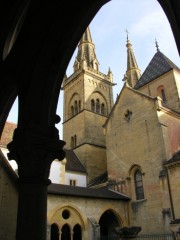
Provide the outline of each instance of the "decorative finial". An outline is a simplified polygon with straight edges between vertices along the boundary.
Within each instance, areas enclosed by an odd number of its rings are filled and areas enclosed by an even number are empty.
[[[129,33],[127,29],[127,27],[125,31],[127,34],[127,43],[129,39],[128,40],[128,35]]]
[[[155,41],[157,52],[160,51],[159,48],[159,46],[157,40],[155,38]]]

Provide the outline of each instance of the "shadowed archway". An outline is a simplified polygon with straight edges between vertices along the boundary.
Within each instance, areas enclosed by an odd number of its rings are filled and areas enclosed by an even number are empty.
[[[115,214],[114,214],[112,210],[108,210],[104,212],[101,217],[99,221],[100,229],[100,239],[103,240],[111,238],[116,239],[118,240],[118,236],[116,234],[114,230],[117,227],[119,227],[119,223],[117,218]]]

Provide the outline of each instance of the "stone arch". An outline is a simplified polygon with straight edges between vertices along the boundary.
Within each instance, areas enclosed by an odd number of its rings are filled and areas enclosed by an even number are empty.
[[[80,95],[76,92],[71,96],[71,97],[68,104],[67,103],[68,108],[67,110],[68,114],[68,118],[70,118],[74,116],[81,111],[82,106],[81,105],[82,103]],[[74,112],[74,113],[72,112],[73,110]]]
[[[133,175],[134,173],[138,168],[143,174],[143,171],[140,165],[136,164],[133,164],[130,168],[128,172],[129,177],[131,177],[132,173]]]
[[[80,225],[78,224],[76,224],[73,228],[73,240],[81,240],[82,238],[82,229]]]
[[[129,185],[130,187],[129,192],[132,198],[132,199],[137,200],[138,200],[136,191],[136,187],[135,176],[138,170],[141,174],[142,182],[143,191],[143,195],[145,196],[145,190],[146,188],[144,187],[145,183],[145,179],[144,176],[145,174],[142,169],[140,165],[136,164],[133,164],[129,170],[128,175],[129,175],[127,179],[129,181]],[[143,198],[140,199],[142,199],[146,198],[144,196]]]
[[[117,235],[115,233],[114,228],[122,226],[122,222],[120,221],[119,217],[116,212],[112,209],[111,210],[110,208],[103,212],[99,219],[100,231],[100,239],[108,238],[108,239],[112,237],[114,239],[119,239]]]
[[[162,102],[162,104],[166,104],[167,100],[167,88],[166,90],[164,85],[159,85],[157,88],[157,96],[159,96],[161,98]]]
[[[50,239],[53,240],[59,240],[59,227],[56,223],[52,223],[51,225],[51,229],[50,233],[51,231],[50,235]]]
[[[93,100],[95,104],[95,110],[96,108],[96,103],[98,99],[100,105],[100,109],[99,113],[101,114],[101,108],[103,103],[103,111],[105,116],[107,116],[109,111],[108,105],[107,101],[105,97],[102,93],[98,91],[95,91],[91,94],[90,99],[90,105],[91,105]],[[91,107],[89,108],[92,109]],[[96,110],[95,111],[96,113]]]
[[[65,223],[61,228],[61,240],[71,240],[71,233],[72,229],[71,231],[71,226],[67,223]]]
[[[124,219],[123,218],[119,212],[118,213],[119,209],[112,209],[112,205],[111,207],[109,204],[103,208],[101,214],[97,220],[98,223],[103,213],[109,210],[109,211],[113,212],[113,214],[117,217],[119,225],[126,225],[126,220]]]
[[[85,222],[85,217],[82,212],[81,212],[77,206],[64,205],[64,206],[57,207],[53,209],[53,210],[48,213],[48,224],[50,225],[54,222],[55,222],[61,227],[66,223],[70,223],[72,229],[76,224],[79,224],[81,226],[82,230],[85,230],[86,226]],[[64,210],[68,210],[70,215],[69,218],[65,219],[63,219],[62,214]]]

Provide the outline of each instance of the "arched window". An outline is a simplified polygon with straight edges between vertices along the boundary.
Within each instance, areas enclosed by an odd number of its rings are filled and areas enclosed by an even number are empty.
[[[144,199],[144,192],[143,187],[142,174],[140,170],[136,170],[135,174],[134,174],[135,190],[136,194],[136,198],[137,200]]]
[[[104,115],[105,115],[105,106],[103,102],[101,105],[101,114]]]
[[[74,115],[74,108],[75,107],[71,106],[71,117],[75,116]]]
[[[91,101],[91,111],[93,111],[94,113],[95,109],[95,102],[93,98]]]
[[[100,113],[100,100],[98,98],[96,101],[96,113]]]
[[[166,92],[165,89],[163,85],[159,85],[161,86],[158,86],[157,91],[158,96],[162,99],[162,103],[164,104],[168,103],[167,102]]]
[[[51,238],[49,239],[54,240],[59,240],[59,230],[57,225],[56,224],[52,224],[51,227]]]
[[[82,235],[81,226],[78,224],[76,224],[73,229],[74,234],[73,235],[73,240],[81,240],[82,239]]]
[[[164,89],[161,89],[161,95],[163,103],[166,103],[167,101],[165,91]]]
[[[64,224],[61,230],[62,234],[61,232],[61,240],[71,240],[70,229],[70,228],[68,224]]]
[[[78,106],[77,101],[75,101],[74,106],[75,114],[79,113],[78,112]]]

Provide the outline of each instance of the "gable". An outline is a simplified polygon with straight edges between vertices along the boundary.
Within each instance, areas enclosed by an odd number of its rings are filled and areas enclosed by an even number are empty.
[[[126,86],[124,86],[121,91],[115,103],[109,116],[104,125],[105,128],[109,121],[111,121],[115,117],[120,117],[120,115],[128,113],[128,110],[130,113],[133,108],[137,108],[136,112],[139,111],[139,114],[144,111],[144,107],[147,105],[152,106],[150,107],[155,106],[155,104],[156,98],[151,97],[144,94],[138,91]],[[137,109],[140,108],[139,110]],[[156,109],[155,107],[154,110]]]

